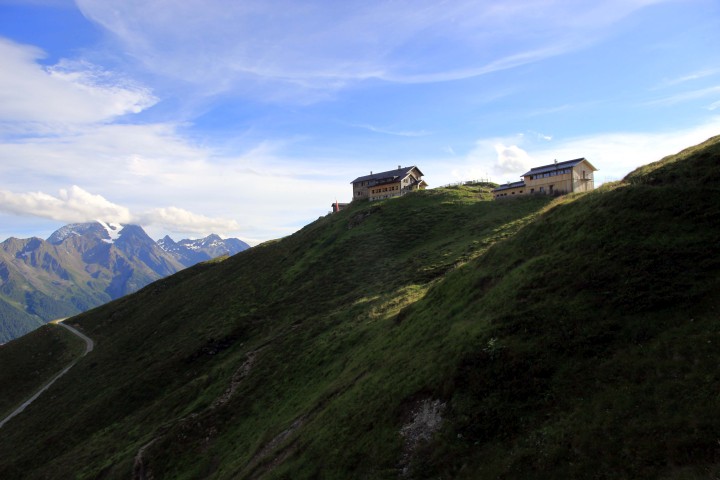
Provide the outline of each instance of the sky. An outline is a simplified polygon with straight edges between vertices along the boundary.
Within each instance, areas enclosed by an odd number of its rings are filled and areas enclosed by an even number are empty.
[[[96,220],[140,224],[152,237],[197,238],[214,233],[255,244],[288,235],[329,212],[333,201],[351,201],[353,178],[402,166],[419,166],[430,188],[468,180],[515,181],[531,167],[585,156],[597,168],[595,185],[619,179],[635,168],[720,134],[720,3],[716,0],[343,0],[0,0],[0,239],[46,237],[63,224]]]

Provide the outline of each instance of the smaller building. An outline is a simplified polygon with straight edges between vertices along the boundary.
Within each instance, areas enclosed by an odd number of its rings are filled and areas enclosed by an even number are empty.
[[[353,200],[358,200],[367,198],[371,201],[401,196],[412,191],[425,189],[428,185],[422,178],[423,174],[416,166],[404,167],[398,166],[398,169],[368,175],[357,178],[351,182],[353,186]]]
[[[525,193],[526,187],[524,181],[520,181],[516,182],[508,182],[507,184],[496,187],[493,191],[494,198],[510,196],[515,195],[521,195]]]
[[[347,203],[341,203],[336,201],[331,204],[332,209],[332,213],[336,213],[346,208],[349,204]]]
[[[561,162],[556,161],[552,164],[536,167],[523,174],[523,181],[514,182],[499,186],[492,191],[494,198],[502,198],[515,195],[538,194],[563,194],[575,192],[586,192],[594,189],[594,183],[593,172],[598,170],[584,157],[572,160]]]

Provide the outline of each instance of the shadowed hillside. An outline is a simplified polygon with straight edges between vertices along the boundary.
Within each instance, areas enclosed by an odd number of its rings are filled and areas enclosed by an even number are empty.
[[[0,477],[5,478],[627,478],[707,478],[720,474],[718,382],[720,378],[717,321],[720,299],[720,136],[632,173],[624,180],[589,194],[491,201],[487,185],[430,190],[383,202],[362,202],[312,223],[294,235],[252,249],[220,262],[198,265],[69,321],[96,340],[96,348],[36,402],[5,426],[0,437]]]

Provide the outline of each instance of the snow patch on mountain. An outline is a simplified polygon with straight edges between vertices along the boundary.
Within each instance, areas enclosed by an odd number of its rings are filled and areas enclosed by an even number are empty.
[[[54,232],[47,240],[49,242],[55,245],[57,245],[61,243],[71,236],[82,236],[96,228],[96,223],[92,222],[87,223],[77,223],[65,225]]]
[[[100,220],[96,221],[104,228],[108,235],[109,239],[103,239],[104,242],[112,244],[119,238],[122,233],[123,225],[116,223],[106,223]]]

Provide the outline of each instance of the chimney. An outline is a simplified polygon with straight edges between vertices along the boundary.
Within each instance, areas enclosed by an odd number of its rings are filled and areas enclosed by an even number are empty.
[[[555,165],[557,165],[558,161],[555,159],[554,161]]]
[[[374,174],[372,173],[374,172],[370,171],[370,175]]]
[[[400,170],[402,168],[401,165],[398,165],[398,170]]]

